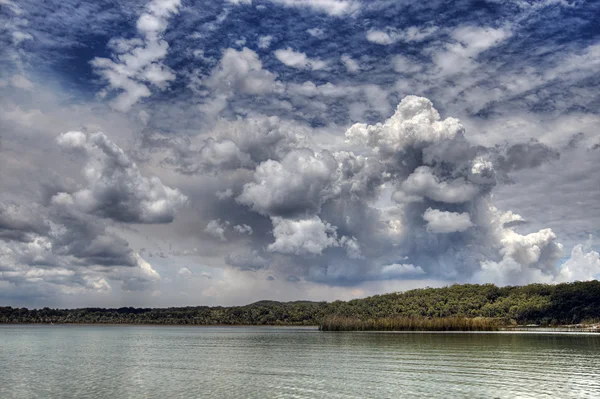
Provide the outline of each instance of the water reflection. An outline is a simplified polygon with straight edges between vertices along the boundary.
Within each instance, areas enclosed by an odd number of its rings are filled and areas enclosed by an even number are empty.
[[[476,333],[322,333],[312,329],[276,328],[128,327],[91,326],[1,326],[0,331],[0,398],[60,398],[67,397],[190,398],[387,398],[410,397],[445,398],[452,397],[479,398],[595,398],[600,396],[600,335]]]

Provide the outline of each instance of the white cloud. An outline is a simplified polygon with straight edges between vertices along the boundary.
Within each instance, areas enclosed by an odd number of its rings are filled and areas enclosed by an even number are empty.
[[[275,55],[278,60],[287,66],[298,69],[302,69],[321,70],[327,68],[327,62],[317,59],[312,59],[308,57],[305,53],[295,51],[288,47],[289,48],[283,49],[279,49],[274,52]]]
[[[431,50],[433,61],[439,69],[441,74],[446,75],[460,73],[465,73],[471,70],[475,67],[477,57],[483,52],[491,48],[500,44],[512,35],[510,30],[502,28],[481,27],[469,26],[461,26],[451,32],[450,37],[452,41],[448,43],[440,50],[435,48]]]
[[[233,196],[233,192],[230,188],[227,189],[223,191],[218,191],[214,194],[221,200],[224,200],[232,197]]]
[[[272,217],[273,229],[273,234],[275,238],[275,242],[269,244],[267,248],[271,252],[276,252],[286,254],[302,255],[311,254],[316,255],[321,254],[323,250],[329,247],[339,245],[335,227],[315,216],[309,219],[294,219],[294,220],[277,217]]]
[[[442,211],[436,209],[428,208],[423,215],[423,219],[427,222],[427,230],[433,233],[445,233],[462,232],[474,226],[470,219],[469,213],[465,212],[461,213]]]
[[[24,41],[32,40],[34,39],[32,35],[28,33],[20,31],[14,31],[13,30],[12,35],[13,42],[17,45],[21,44]]]
[[[218,90],[220,94],[230,95],[227,92],[250,94],[264,94],[275,91],[281,90],[281,84],[276,81],[277,75],[268,71],[263,69],[262,64],[257,53],[245,47],[240,51],[230,48],[224,51],[223,56],[219,64],[202,83],[214,90]]]
[[[18,75],[13,75],[10,81],[12,86],[25,90],[31,91],[34,87],[34,84],[28,79],[24,76],[20,74]]]
[[[150,279],[155,280],[159,280],[160,276],[158,272],[152,268],[152,266],[137,253],[135,255],[138,263],[138,267],[141,269],[142,273],[149,277]]]
[[[137,20],[136,27],[143,39],[136,38],[128,40],[123,38],[113,39],[109,42],[109,46],[113,51],[117,61],[107,58],[96,57],[91,62],[97,73],[107,81],[110,89],[119,91],[117,97],[113,99],[111,103],[114,108],[123,112],[127,111],[141,99],[152,95],[148,83],[159,89],[166,89],[170,82],[175,80],[175,74],[163,61],[167,54],[169,46],[162,36],[168,25],[169,18],[179,12],[181,0],[153,0],[145,6],[145,10]]]
[[[393,263],[395,264],[386,265],[381,268],[380,273],[384,278],[394,278],[392,279],[404,278],[408,276],[415,276],[424,275],[425,273],[421,267],[410,264],[401,264]]]
[[[303,8],[307,8],[334,16],[339,16],[356,11],[359,7],[358,1],[350,0],[270,0],[273,2],[288,7]]]
[[[9,121],[26,127],[30,127],[35,125],[44,119],[44,113],[38,109],[24,109],[18,106],[10,107],[7,106],[0,108],[0,118],[5,121]]]
[[[458,119],[452,118],[441,119],[439,114],[428,99],[415,96],[407,96],[399,104],[393,116],[386,120],[384,124],[369,125],[361,123],[354,124],[346,133],[346,139],[365,144],[378,150],[382,155],[393,154],[410,146],[425,146],[432,142],[442,140],[449,140],[462,135],[464,130]]]
[[[591,249],[592,238],[591,236],[586,244],[577,244],[572,250],[570,258],[562,264],[558,278],[558,282],[583,281],[597,279],[600,275],[600,255],[598,252]]]
[[[232,140],[224,140],[216,141],[209,138],[198,152],[198,163],[194,166],[208,171],[215,170],[219,170],[234,169],[252,165],[252,162],[249,154],[242,152],[238,146]],[[195,170],[189,169],[190,173]]]
[[[359,63],[347,55],[341,55],[341,60],[348,72],[353,73],[360,71],[360,67]]]
[[[222,241],[227,241],[226,237],[225,236],[225,225],[224,225],[218,220],[211,220],[207,225],[204,231],[214,238],[218,239]]]
[[[373,43],[384,45],[390,45],[400,41],[405,42],[420,42],[434,34],[439,29],[436,27],[417,27],[413,26],[400,31],[393,28],[388,27],[384,30],[370,29],[366,35],[367,40]]]
[[[342,236],[339,241],[341,246],[345,247],[348,258],[353,259],[363,259],[362,251],[361,250],[360,245],[355,237],[350,237]]]
[[[289,152],[280,162],[271,160],[261,163],[254,172],[254,181],[246,184],[241,194],[237,197],[237,201],[264,215],[283,215],[309,211],[318,212],[322,203],[329,196],[336,195],[336,190],[333,184],[337,163],[329,153],[315,153],[307,149],[299,149]]]
[[[269,48],[274,38],[272,35],[263,35],[265,36],[260,36],[258,40],[258,47],[262,49],[264,49]]]
[[[395,41],[390,35],[390,34],[383,31],[373,30],[369,30],[366,35],[367,40],[373,43],[384,45],[389,45],[394,43]]]
[[[252,235],[253,231],[252,227],[246,224],[241,224],[243,225],[237,225],[233,226],[234,231],[235,231],[240,234],[243,234]]]
[[[411,74],[422,71],[424,67],[422,64],[411,58],[401,55],[397,55],[393,57],[392,63],[393,67],[396,72],[404,74]]]
[[[277,74],[264,69],[257,53],[247,48],[240,50],[229,48],[224,51],[220,61],[207,77],[200,78],[202,71],[195,71],[191,77],[191,81],[188,86],[198,94],[206,97],[204,104],[199,107],[206,115],[215,118],[225,109],[229,101],[240,95],[256,95],[279,94],[283,93],[285,86],[277,80]]]
[[[358,6],[360,2],[281,2],[288,10],[268,2],[233,1],[240,6],[216,4],[208,14],[184,3],[149,0],[116,8],[83,2],[74,13],[65,2],[50,1],[51,12],[40,14],[32,2],[2,1],[6,28],[5,75],[1,82],[0,202],[20,210],[0,210],[0,288],[5,298],[42,297],[55,304],[102,306],[145,302],[148,306],[209,301],[239,303],[271,291],[274,299],[323,298],[432,284],[477,280],[502,284],[597,278],[598,250],[579,243],[597,224],[599,119],[595,86],[600,57],[594,37],[584,34],[586,17],[560,31],[563,4],[554,3],[551,12],[531,12],[542,5],[518,4],[516,15],[498,2],[495,13],[480,9],[484,25],[474,26],[465,15],[434,32],[418,27],[407,28],[406,22],[432,20],[427,14],[445,12],[439,3],[413,8],[382,1],[360,3],[368,22],[338,17],[357,15],[346,4]],[[67,62],[72,48],[113,62],[97,66],[98,77],[106,79],[102,98],[88,99],[61,88],[92,84],[77,62],[57,82],[52,69]],[[53,141],[57,132],[106,130],[110,141],[120,146],[127,160],[101,150],[61,153]],[[295,223],[319,218],[323,224],[308,223],[321,233],[308,248],[293,228],[287,253],[267,251],[276,241],[272,216]],[[271,11],[282,12],[278,27],[294,24],[281,44],[281,31],[235,23],[266,16]],[[79,38],[114,32],[114,27],[129,24],[133,34],[111,40],[105,52]],[[212,279],[174,277],[189,262],[211,268]],[[396,114],[390,103],[409,93],[430,95],[443,117],[422,99],[407,100]],[[152,263],[152,270],[171,275],[149,290],[153,274],[137,265],[136,252]],[[126,90],[122,108],[135,105],[134,114],[119,115],[105,106]],[[270,52],[291,47],[296,69],[287,68]],[[169,199],[162,186],[186,193],[190,207]],[[130,226],[127,221],[169,219],[177,212],[172,224]],[[560,270],[559,241],[573,251]],[[213,237],[203,230],[214,220],[223,231]],[[587,15],[581,2],[571,4],[568,13]],[[368,123],[350,130],[345,143],[342,130],[355,121]],[[372,26],[378,29],[368,34],[389,47],[370,43],[363,37]],[[74,147],[88,147],[90,134],[84,141],[71,136]],[[329,67],[312,73],[313,61],[327,62]],[[91,182],[85,175],[90,168],[104,176]],[[81,195],[93,191],[94,207]],[[142,106],[136,102],[165,89]],[[70,299],[52,300],[56,295],[81,295]],[[210,300],[200,294],[210,288],[215,297]],[[166,203],[166,211],[146,211]],[[149,294],[160,288],[160,301]]]
[[[312,36],[318,38],[322,38],[325,36],[325,32],[323,29],[319,28],[311,28],[306,31]]]
[[[545,80],[549,80],[557,78],[565,78],[566,75],[572,78],[583,78],[595,73],[600,66],[600,44],[596,43],[584,48],[583,51],[581,51],[571,53],[564,56],[557,65],[544,72]]]
[[[420,166],[401,184],[401,192],[405,195],[414,200],[419,200],[423,197],[429,198],[435,201],[439,201],[449,203],[458,203],[467,202],[473,199],[479,192],[479,186],[469,183],[466,179],[462,178],[453,179],[449,181],[442,181],[433,173],[431,168],[427,166]],[[405,196],[400,196],[400,194],[394,194],[401,198],[408,198]]]
[[[504,228],[503,231],[503,236],[501,240],[503,247],[501,252],[505,257],[509,257],[515,260],[520,264],[525,265],[530,265],[539,262],[540,258],[543,254],[542,251],[554,243],[556,236],[551,229],[543,229],[539,231],[525,235],[519,234],[509,229]],[[563,248],[558,247],[552,250],[558,252]]]

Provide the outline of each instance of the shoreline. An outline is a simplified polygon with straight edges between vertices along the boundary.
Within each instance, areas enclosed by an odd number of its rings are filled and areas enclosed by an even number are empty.
[[[311,329],[315,328],[318,329],[319,325],[295,325],[291,324],[287,325],[253,324],[184,324],[162,323],[49,323],[45,322],[35,323],[23,323],[17,322],[15,323],[0,323],[0,326],[16,326],[20,325],[37,326],[128,326],[132,327],[137,326],[147,326],[182,327],[232,327],[236,328],[251,327],[266,327],[289,328],[302,328]]]
[[[600,327],[600,281],[595,280],[586,282],[564,283],[554,285],[540,284],[498,287],[492,284],[456,284],[440,288],[427,288],[377,295],[355,300],[326,302],[298,301],[284,302],[264,300],[241,306],[194,306],[159,308],[138,308],[130,307],[108,308],[90,307],[86,308],[54,309],[46,307],[40,309],[14,308],[10,306],[0,306],[0,323],[19,324],[82,324],[123,325],[250,326],[319,327],[323,330],[336,331],[356,330],[361,331],[403,331],[408,330],[431,331],[495,331],[501,329],[509,331],[544,331],[539,328],[548,328],[552,331],[585,331],[596,332]]]
[[[500,327],[500,331],[512,332],[510,331],[521,332],[579,332],[600,333],[600,327],[596,325],[593,326],[579,327],[564,326],[548,327],[538,326],[534,327],[532,326],[504,327]]]
[[[420,331],[386,330],[357,330],[321,331],[330,333],[334,332],[383,333],[579,333],[600,334],[600,325],[576,327],[566,325],[553,327],[537,326],[499,326],[497,331],[476,331],[462,330],[448,331],[424,330]],[[93,326],[116,327],[178,327],[225,328],[223,327],[238,328],[256,327],[267,328],[302,329],[319,331],[319,325],[278,325],[256,324],[171,324],[137,323],[45,323],[0,323],[0,326],[54,326],[58,327],[71,326]]]

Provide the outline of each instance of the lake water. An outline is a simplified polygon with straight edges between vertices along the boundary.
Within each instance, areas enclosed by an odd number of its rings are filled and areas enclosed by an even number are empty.
[[[0,326],[0,398],[329,398],[600,398],[600,334],[478,333],[355,333],[321,332],[314,329],[266,327],[195,327],[93,326]]]

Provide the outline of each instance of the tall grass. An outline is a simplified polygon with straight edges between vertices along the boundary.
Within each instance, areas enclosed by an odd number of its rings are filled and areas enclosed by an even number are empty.
[[[351,317],[334,315],[325,317],[318,328],[323,331],[497,331],[499,327],[498,323],[495,319],[483,318],[450,317],[438,318],[412,317],[395,317],[363,319]]]

